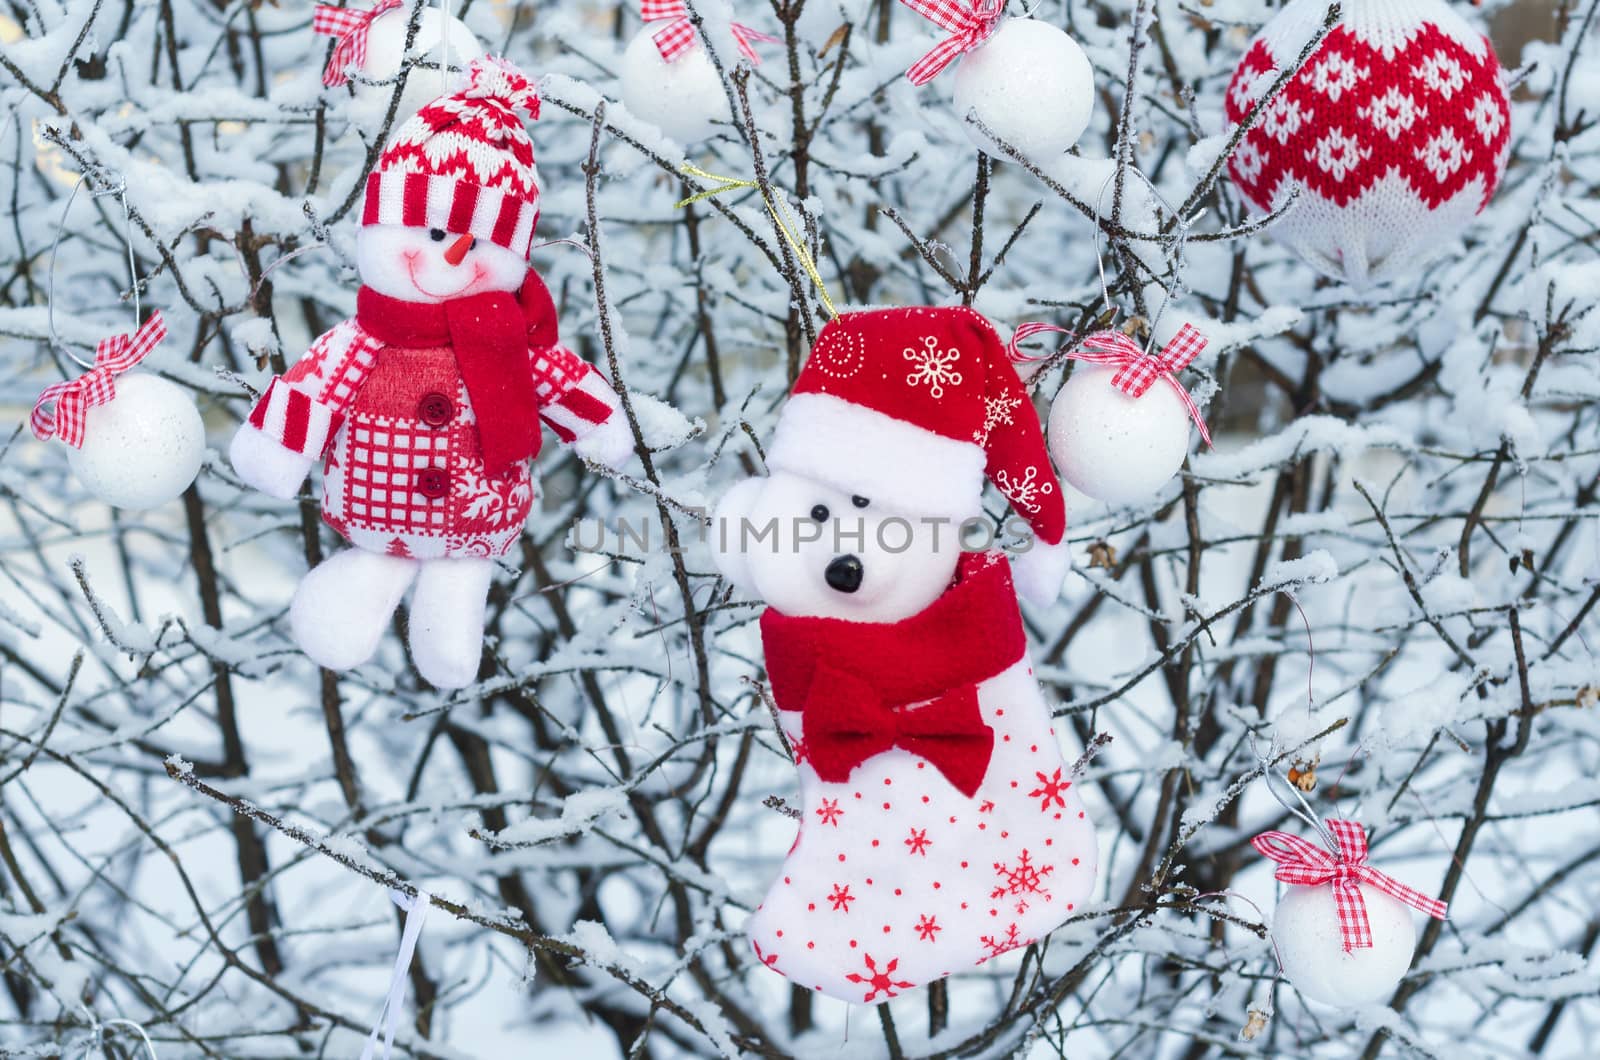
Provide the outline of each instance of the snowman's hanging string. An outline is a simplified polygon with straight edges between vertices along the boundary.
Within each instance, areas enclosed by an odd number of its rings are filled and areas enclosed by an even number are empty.
[[[832,301],[814,258],[797,235],[793,219],[784,200],[778,196],[767,196],[757,181],[713,174],[691,163],[685,163],[679,170],[683,174],[714,183],[712,187],[703,189],[678,201],[675,206],[680,209],[731,190],[756,189],[761,196],[778,229],[817,290],[819,297],[830,318],[840,315]]]

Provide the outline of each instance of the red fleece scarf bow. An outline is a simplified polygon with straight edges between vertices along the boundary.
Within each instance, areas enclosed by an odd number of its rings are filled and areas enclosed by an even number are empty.
[[[769,608],[760,619],[767,666],[778,707],[804,711],[805,756],[822,780],[840,784],[868,759],[897,746],[927,760],[964,794],[971,798],[981,784],[993,752],[994,732],[982,719],[976,686],[1014,664],[1023,655],[1025,640],[1008,564],[998,553],[970,553],[962,556],[953,586],[923,612],[895,623],[863,623],[831,618],[791,617]]]
[[[413,348],[449,347],[453,352],[475,414],[486,467],[491,476],[537,454],[541,439],[538,398],[532,373],[530,351],[555,345],[558,341],[555,306],[543,281],[531,269],[518,295],[496,290],[440,303],[403,302],[364,286],[358,291],[357,320],[362,329],[385,345]]]

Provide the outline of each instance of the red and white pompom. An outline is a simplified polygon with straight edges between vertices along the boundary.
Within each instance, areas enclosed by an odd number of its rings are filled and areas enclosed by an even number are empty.
[[[644,0],[640,14],[646,25],[630,43],[622,59],[621,100],[631,113],[657,126],[665,135],[682,145],[691,145],[712,136],[719,123],[730,119],[729,99],[723,82],[700,40],[682,0]],[[760,42],[774,42],[778,39],[736,22],[729,27],[737,54],[753,64],[761,61],[753,44]]]
[[[1094,107],[1093,69],[1081,48],[1067,33],[1041,20],[1024,18],[1003,19],[1004,0],[901,0],[949,34],[908,70],[907,76],[915,85],[925,84],[959,56],[954,82],[954,105],[970,140],[981,150],[1005,157],[993,140],[965,118],[973,115],[997,138],[1033,160],[1046,161],[1072,147],[1088,126]]]
[[[315,34],[335,38],[335,48],[324,72],[324,84],[331,88],[351,84],[357,106],[386,112],[405,56],[410,23],[410,5],[401,0],[380,0],[370,8],[317,5],[312,20]],[[461,20],[431,5],[422,11],[412,49],[421,60],[435,65],[447,54],[450,67],[465,68],[485,54],[482,44]],[[417,66],[410,71],[396,118],[401,122],[437,96],[443,95],[459,81],[459,73],[442,80],[437,68]]]
[[[1148,355],[1132,340],[1117,330],[1092,333],[1069,358],[1085,362],[1064,384],[1052,402],[1048,430],[1049,451],[1062,477],[1088,496],[1112,504],[1132,504],[1150,499],[1179,471],[1188,452],[1191,422],[1197,425],[1206,444],[1211,444],[1204,420],[1176,375],[1204,349],[1207,339],[1194,327],[1186,323],[1159,354]],[[1030,323],[1019,328],[1012,345],[1040,331],[1058,329]]]
[[[1321,272],[1361,289],[1403,277],[1447,250],[1460,231],[1486,206],[1505,170],[1509,151],[1511,118],[1506,82],[1491,44],[1443,0],[1345,0],[1340,20],[1303,66],[1261,110],[1228,162],[1233,181],[1257,213],[1268,213],[1298,198],[1271,230],[1274,237]],[[1227,90],[1226,113],[1230,123],[1241,124],[1320,30],[1328,7],[1324,0],[1293,0],[1252,40]]]
[[[1274,878],[1290,886],[1275,911],[1272,934],[1284,975],[1308,999],[1333,1006],[1348,1007],[1380,1003],[1390,997],[1411,965],[1416,939],[1412,908],[1439,919],[1446,917],[1447,905],[1402,883],[1367,864],[1367,842],[1364,828],[1353,821],[1330,819],[1325,822],[1334,842],[1334,851],[1281,831],[1264,832],[1251,841],[1260,853],[1279,864]]]
[[[117,335],[99,342],[94,367],[79,377],[49,386],[38,399],[29,422],[35,435],[43,441],[53,437],[68,445],[68,461],[83,487],[92,495],[110,505],[129,510],[147,510],[174,500],[195,480],[206,450],[203,420],[190,395],[174,383],[148,373],[127,374],[167,335],[159,310],[132,335]]]

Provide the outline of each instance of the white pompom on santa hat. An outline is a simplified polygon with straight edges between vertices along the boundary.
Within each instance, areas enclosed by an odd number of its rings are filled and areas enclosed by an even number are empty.
[[[1028,524],[1034,537],[1013,563],[1016,586],[1026,598],[1043,604],[1056,599],[1069,562],[1065,539],[1066,513],[1060,485],[1051,466],[1038,419],[1000,338],[988,320],[971,308],[910,307],[843,313],[822,329],[779,421],[767,460],[769,468],[810,478],[877,501],[911,518],[944,518],[955,524],[981,516],[983,479],[989,478]]]
[[[368,179],[362,225],[402,225],[469,234],[527,258],[538,216],[539,179],[532,141],[522,118],[538,119],[541,101],[531,81],[511,64],[496,58],[483,58],[469,66],[467,87],[432,101],[404,124],[386,148]]]

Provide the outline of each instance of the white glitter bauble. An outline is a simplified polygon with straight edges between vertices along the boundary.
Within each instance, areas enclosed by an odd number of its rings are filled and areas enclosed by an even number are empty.
[[[68,449],[69,464],[85,489],[96,498],[121,509],[144,510],[164,504],[181,495],[197,476],[206,448],[203,422],[190,394],[172,382],[146,372],[117,376],[113,400],[87,410],[83,447]]]
[[[1101,365],[1079,365],[1053,400],[1048,423],[1048,448],[1061,476],[1086,495],[1111,504],[1130,504],[1150,499],[1178,472],[1188,452],[1191,417],[1171,385],[1159,379],[1139,398],[1129,397],[1111,384],[1117,370]]]
[[[670,62],[662,58],[653,37],[658,28],[647,26],[630,43],[622,59],[621,100],[632,114],[658,127],[667,137],[685,146],[704,140],[716,131],[716,121],[729,121],[729,103],[724,87],[704,48],[697,42]]]
[[[1359,885],[1365,903],[1374,946],[1344,951],[1333,884],[1315,886],[1290,885],[1275,910],[1272,934],[1285,975],[1298,991],[1311,1000],[1338,1007],[1351,1007],[1388,1001],[1411,965],[1416,936],[1411,908],[1385,892],[1363,884]]]
[[[428,103],[460,86],[462,74],[451,74],[449,90],[444,87],[437,65],[444,54],[439,46],[448,25],[449,63],[452,68],[463,68],[484,55],[483,46],[463,22],[452,16],[447,18],[438,8],[428,7],[422,13],[412,51],[430,67],[418,65],[411,68],[396,116],[396,128]],[[374,20],[368,31],[366,61],[350,71],[372,81],[389,81],[398,75],[404,58],[410,11],[408,6],[385,13]],[[352,79],[351,84],[358,105],[379,115],[386,113],[394,88],[394,84],[367,85]]]
[[[1095,91],[1092,67],[1079,45],[1062,30],[1039,20],[1018,18],[1005,21],[987,41],[961,57],[954,79],[954,109],[975,146],[1004,160],[1005,156],[965,118],[971,111],[999,138],[1032,160],[1047,161],[1072,146],[1086,130],[1093,112]]]

